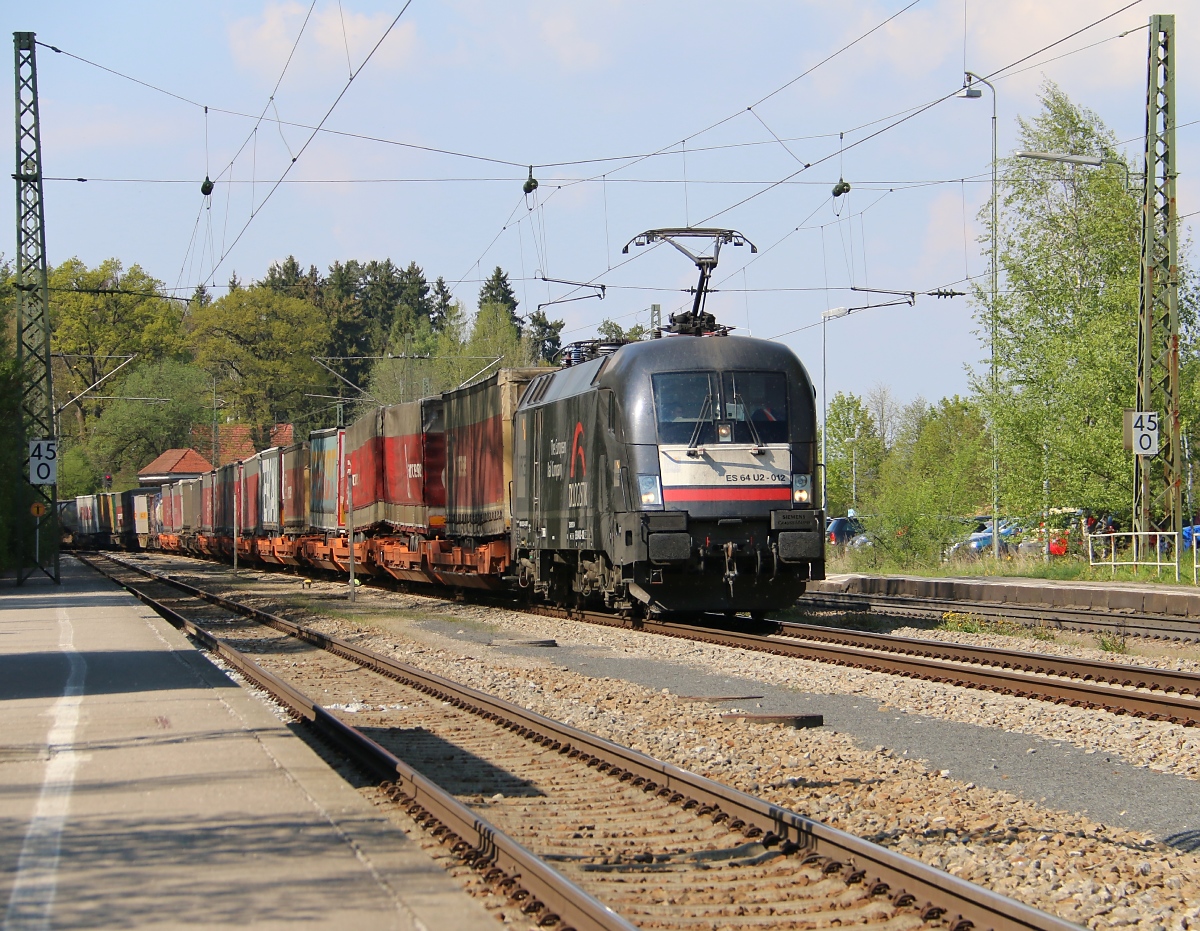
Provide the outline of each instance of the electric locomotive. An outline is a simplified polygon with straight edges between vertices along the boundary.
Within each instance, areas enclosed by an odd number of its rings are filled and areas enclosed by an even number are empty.
[[[645,233],[639,240],[663,239],[698,261],[702,278],[691,313],[676,314],[654,339],[620,345],[596,342],[569,347],[567,367],[535,377],[522,396],[513,421],[511,560],[519,585],[562,604],[594,600],[628,613],[767,611],[791,606],[810,580],[824,579],[823,513],[817,506],[815,389],[803,365],[788,347],[773,342],[729,335],[702,307],[707,281],[721,242],[741,243],[734,231],[668,230]],[[715,236],[714,256],[695,256],[674,241],[688,235]]]

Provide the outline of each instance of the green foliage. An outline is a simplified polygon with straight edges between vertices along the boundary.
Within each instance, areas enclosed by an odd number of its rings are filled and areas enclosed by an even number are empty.
[[[988,619],[971,613],[954,611],[944,613],[936,629],[941,631],[983,634],[993,634],[1034,639],[1044,641],[1052,641],[1056,639],[1054,632],[1046,627],[1033,625],[1026,625],[1007,618]]]
[[[561,332],[565,324],[563,320],[550,321],[543,310],[538,310],[530,315],[527,337],[530,344],[534,360],[538,362],[552,363],[562,348]]]
[[[506,309],[514,327],[520,332],[520,321],[515,312],[519,303],[509,282],[508,277],[501,267],[497,266],[481,288],[478,300],[478,306],[481,311],[487,306],[498,306]]]
[[[885,450],[874,418],[858,396],[839,392],[830,402],[827,413],[826,492],[829,514],[844,515],[851,508],[857,509],[874,495]]]
[[[1118,654],[1125,654],[1129,652],[1127,635],[1123,632],[1115,634],[1105,633],[1099,634],[1097,638],[1097,645],[1100,650]]]
[[[113,357],[137,353],[139,364],[177,358],[185,353],[183,326],[184,314],[181,303],[160,297],[163,285],[134,264],[127,272],[115,257],[90,270],[79,259],[71,259],[49,272],[52,352],[64,354],[56,363],[54,371],[56,403],[61,404],[79,394],[110,373],[121,360]],[[67,433],[72,418],[77,436],[86,437],[89,417],[99,414],[101,402],[83,399],[64,410],[63,429]]]
[[[479,309],[472,322],[470,335],[466,344],[466,354],[482,358],[500,357],[501,361],[494,368],[525,365],[529,363],[529,346],[522,340],[520,331],[513,319],[511,309],[503,304],[484,304]],[[479,369],[487,363],[480,362]]]
[[[125,400],[110,402],[96,422],[88,444],[88,453],[96,472],[120,475],[135,483],[138,471],[167,449],[190,447],[192,426],[211,419],[212,380],[208,372],[196,366],[177,362],[164,362],[138,367],[122,380],[115,394],[128,398],[168,398],[166,403]]]
[[[25,516],[31,499],[23,467],[24,460],[22,443],[10,442],[0,445],[0,572],[19,566],[29,532],[29,519]],[[0,257],[0,430],[10,439],[23,437],[20,407],[22,377],[16,362],[13,329],[15,325],[15,291],[13,287],[13,270],[11,264]]]
[[[1004,184],[998,244],[1005,286],[994,309],[998,322],[995,345],[999,379],[993,388],[986,366],[974,371],[974,385],[996,423],[1000,446],[1002,509],[1012,514],[1035,514],[1043,508],[1043,477],[1049,481],[1051,506],[1089,507],[1097,511],[1128,511],[1133,462],[1122,446],[1122,409],[1134,405],[1139,273],[1139,204],[1125,188],[1126,173],[1116,163],[1097,169],[1013,158],[1003,161]],[[1073,103],[1056,85],[1047,82],[1041,91],[1042,110],[1031,119],[1019,119],[1019,149],[1095,155],[1121,162],[1113,136],[1096,114]],[[976,316],[985,340],[991,328],[990,294],[979,286],[975,291]],[[1181,321],[1194,321],[1194,301],[1181,301]]]
[[[328,320],[308,302],[259,285],[238,289],[193,313],[191,341],[197,365],[218,376],[218,393],[226,402],[225,410],[235,419],[250,426],[253,441],[260,449],[268,445],[272,426],[301,416],[317,407],[305,393],[328,394],[327,377],[311,358],[326,353],[332,331]]]
[[[623,328],[613,320],[606,318],[596,327],[598,337],[603,340],[614,342],[628,342],[639,341],[649,337],[649,329],[646,325],[638,323],[627,329]]]
[[[91,494],[101,490],[102,472],[95,467],[88,453],[86,446],[75,443],[60,447],[58,474],[58,493],[60,501],[81,495]]]
[[[443,277],[439,276],[435,282],[430,300],[430,324],[434,332],[440,332],[446,324],[454,300],[449,288]]]
[[[866,510],[872,515],[868,523],[876,556],[902,565],[939,560],[944,548],[966,531],[961,518],[982,510],[989,500],[990,440],[982,413],[974,402],[955,397],[926,410],[922,417],[908,416],[909,425],[900,430],[897,441],[882,464],[876,491]]]

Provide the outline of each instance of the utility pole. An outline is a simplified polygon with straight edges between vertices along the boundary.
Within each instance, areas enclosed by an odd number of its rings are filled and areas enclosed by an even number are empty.
[[[1182,528],[1182,458],[1180,427],[1178,286],[1174,64],[1175,16],[1157,13],[1150,18],[1144,174],[1142,208],[1140,294],[1138,324],[1136,411],[1160,411],[1159,424],[1166,427],[1166,440],[1161,445],[1161,474],[1156,478],[1152,457],[1135,455],[1134,531],[1143,534],[1153,532],[1153,514],[1162,513],[1162,530],[1178,534]],[[1145,545],[1146,537],[1136,537],[1140,558]]]
[[[57,448],[54,422],[42,168],[34,32],[14,32],[16,143],[16,228],[17,362],[26,371],[21,400],[22,434],[18,439],[28,451],[38,442],[39,458],[47,454],[54,468],[37,477],[30,471],[30,551],[17,570],[19,583],[40,569],[57,583],[60,579],[56,478],[57,468]],[[33,455],[28,456],[25,465],[34,470]]]

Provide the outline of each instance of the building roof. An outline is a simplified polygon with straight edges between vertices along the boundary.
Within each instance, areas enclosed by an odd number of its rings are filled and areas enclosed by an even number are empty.
[[[169,449],[139,470],[138,474],[139,482],[143,484],[162,484],[183,477],[194,477],[210,471],[213,467],[201,454],[190,448]]]
[[[194,446],[207,452],[210,459],[218,458],[217,465],[224,465],[251,457],[260,451],[253,442],[250,426],[227,422],[218,424],[218,457],[212,455],[213,440],[211,427],[196,425],[191,432]],[[277,424],[272,427],[267,447],[292,445],[294,432],[292,423]]]

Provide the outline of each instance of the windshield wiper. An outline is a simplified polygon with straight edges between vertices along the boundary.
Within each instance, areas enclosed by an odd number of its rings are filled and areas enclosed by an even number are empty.
[[[752,453],[759,453],[763,451],[763,443],[751,416],[749,414],[749,410],[744,400],[741,395],[735,392],[733,398],[736,412],[738,403],[746,417],[745,422],[748,426],[752,436],[754,448]]]
[[[705,419],[711,409],[712,403],[712,394],[711,392],[706,395],[691,437],[688,444],[688,455],[693,456],[699,455],[696,451],[699,445],[699,440],[704,424],[709,421]]]

